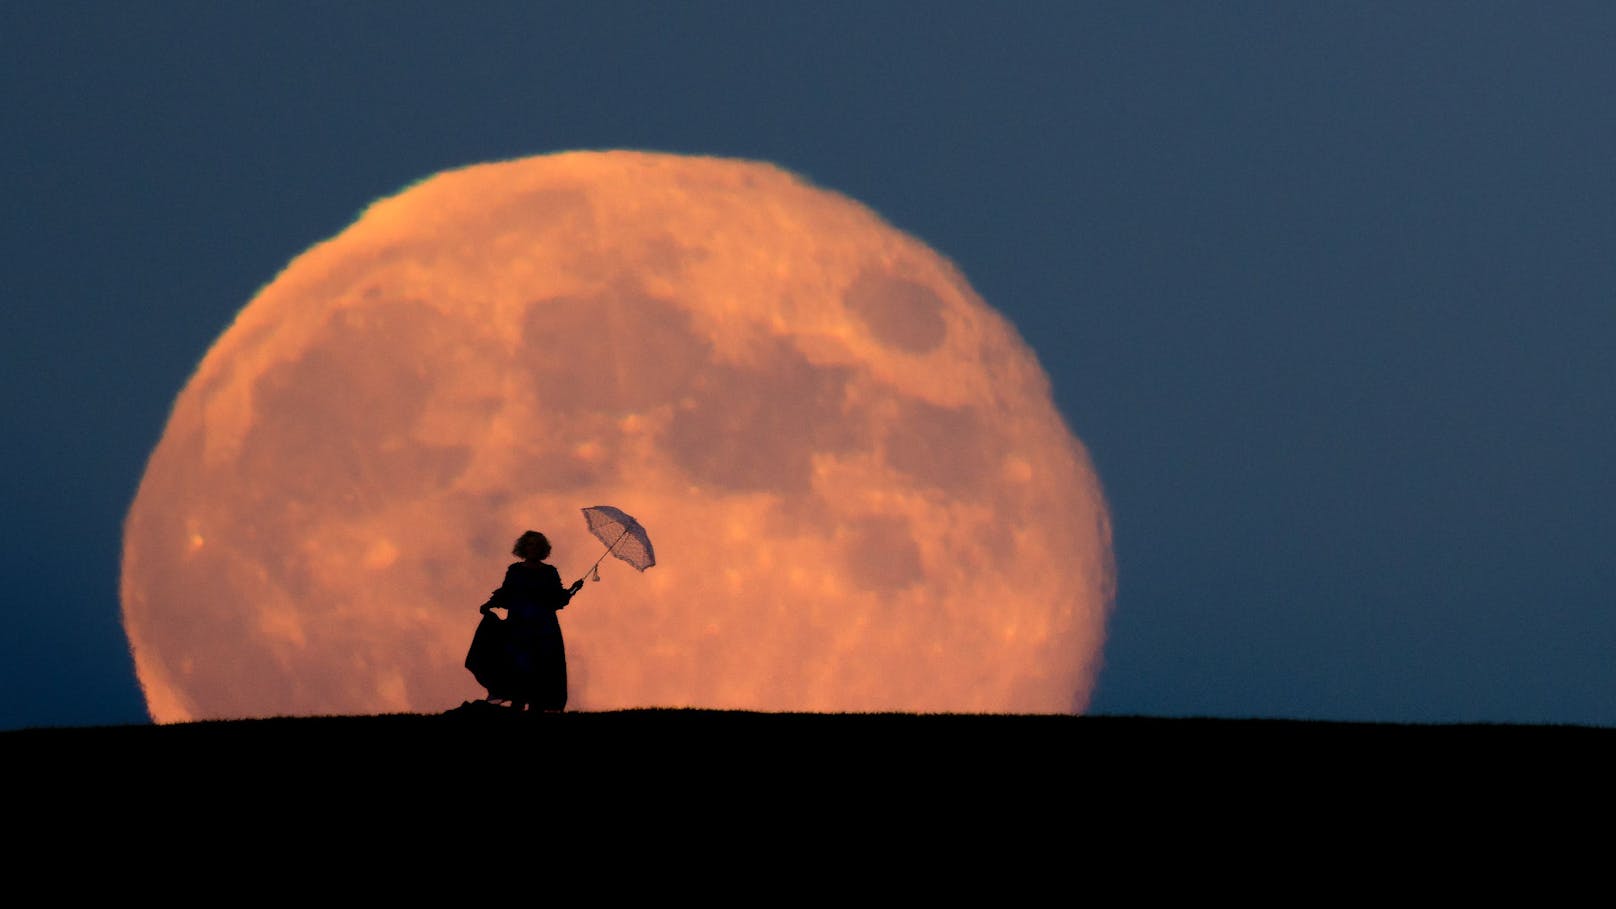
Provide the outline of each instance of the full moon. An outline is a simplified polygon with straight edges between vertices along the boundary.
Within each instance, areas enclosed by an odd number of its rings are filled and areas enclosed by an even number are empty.
[[[550,155],[446,171],[370,206],[350,228],[298,256],[236,316],[179,395],[125,522],[120,600],[137,672],[153,720],[440,711],[484,694],[462,665],[483,602],[501,581],[514,538],[531,527],[549,535],[564,582],[579,577],[606,548],[587,532],[580,508],[609,503],[637,517],[650,533],[659,563],[642,574],[610,557],[561,616],[571,680],[570,710],[681,706],[779,711],[1082,712],[1094,686],[1114,584],[1108,510],[1086,452],[1053,405],[1048,380],[1028,345],[947,260],[859,204],[766,163],[617,151]]]

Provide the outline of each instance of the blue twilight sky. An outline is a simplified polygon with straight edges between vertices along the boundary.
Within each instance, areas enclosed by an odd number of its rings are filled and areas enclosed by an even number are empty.
[[[8,177],[0,332],[3,636],[0,640],[0,728],[142,721],[145,713],[119,624],[116,583],[122,519],[175,394],[232,315],[295,254],[342,229],[370,201],[444,168],[559,149],[623,147],[768,159],[860,200],[951,258],[1039,352],[1069,423],[1090,448],[1113,508],[1120,591],[1093,710],[1101,713],[1433,721],[1616,722],[1616,75],[1616,6],[1608,3],[381,3],[36,3],[0,6],[0,150]]]

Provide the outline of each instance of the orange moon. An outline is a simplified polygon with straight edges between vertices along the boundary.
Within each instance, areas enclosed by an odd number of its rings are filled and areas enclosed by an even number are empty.
[[[513,539],[530,527],[549,534],[565,582],[579,576],[605,548],[586,532],[580,507],[615,504],[647,526],[660,563],[642,574],[610,558],[562,615],[574,709],[682,706],[788,711],[1082,712],[1094,685],[1114,583],[1108,511],[1086,452],[1052,404],[1048,381],[1030,348],[944,258],[857,203],[766,163],[619,151],[543,156],[447,171],[370,206],[350,228],[298,256],[240,312],[178,397],[126,520],[121,581],[124,622],[151,716],[158,722],[234,717],[441,711],[483,694],[462,664],[482,603],[501,580]]]

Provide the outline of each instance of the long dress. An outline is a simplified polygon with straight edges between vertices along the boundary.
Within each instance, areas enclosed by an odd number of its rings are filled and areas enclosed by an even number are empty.
[[[507,609],[507,644],[511,669],[510,678],[512,699],[540,710],[562,710],[568,697],[565,649],[557,614],[571,598],[555,567],[541,562],[518,562],[509,566],[502,586],[495,594],[494,603]]]

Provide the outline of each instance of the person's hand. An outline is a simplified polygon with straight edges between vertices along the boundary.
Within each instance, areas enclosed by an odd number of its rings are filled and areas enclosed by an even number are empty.
[[[581,577],[573,583],[569,589],[569,593],[575,594],[584,586],[584,581]]]

